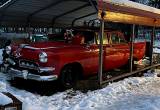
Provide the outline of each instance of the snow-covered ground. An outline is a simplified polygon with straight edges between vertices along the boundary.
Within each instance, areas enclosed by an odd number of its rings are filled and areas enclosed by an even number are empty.
[[[160,53],[160,48],[154,48],[153,51],[155,53]]]
[[[7,81],[8,77],[4,74],[0,72],[0,92],[9,92],[16,96],[17,98],[23,102],[23,110],[87,110],[85,109],[94,110],[159,110],[160,106],[160,78],[156,76],[156,72],[153,76],[150,72],[150,74],[146,74],[144,75],[148,77],[137,77],[127,78],[121,81],[112,83],[110,84],[106,87],[102,89],[93,91],[88,91],[87,93],[83,93],[79,91],[75,91],[71,89],[66,91],[57,93],[50,96],[43,96],[36,94],[23,90],[21,90],[11,86],[9,82]],[[10,99],[4,99],[0,98],[0,104],[3,104],[8,102],[9,104]],[[160,52],[159,50],[155,50],[159,52]],[[1,100],[3,100],[3,103],[2,102]]]
[[[93,91],[90,91],[86,93],[83,93],[79,91],[68,90],[63,92],[57,93],[50,96],[39,96],[41,95],[31,93],[24,90],[20,90],[16,88],[10,86],[10,84],[6,81],[7,77],[5,74],[0,73],[0,91],[7,91],[13,94],[14,95],[23,102],[23,110],[87,110],[85,109],[94,110],[159,110],[160,106],[160,78],[153,76],[155,77],[137,77],[127,78],[121,81],[110,84],[106,87],[102,89]]]

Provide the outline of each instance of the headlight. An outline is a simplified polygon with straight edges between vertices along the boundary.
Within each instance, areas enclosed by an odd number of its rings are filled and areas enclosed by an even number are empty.
[[[7,54],[10,54],[11,52],[11,46],[6,46],[6,48],[5,49]]]
[[[48,60],[47,53],[43,52],[42,51],[39,55],[39,61],[42,63],[46,63]]]

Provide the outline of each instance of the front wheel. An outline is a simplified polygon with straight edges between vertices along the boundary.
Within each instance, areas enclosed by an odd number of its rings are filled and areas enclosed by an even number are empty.
[[[66,66],[62,69],[61,74],[60,81],[63,87],[68,88],[66,89],[74,87],[78,79],[78,73],[75,69],[74,66],[70,65],[67,65],[69,66]]]

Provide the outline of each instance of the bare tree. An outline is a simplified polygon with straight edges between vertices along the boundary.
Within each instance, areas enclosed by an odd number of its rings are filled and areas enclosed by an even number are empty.
[[[160,8],[160,0],[149,0],[149,1],[148,5],[152,6],[156,8]]]

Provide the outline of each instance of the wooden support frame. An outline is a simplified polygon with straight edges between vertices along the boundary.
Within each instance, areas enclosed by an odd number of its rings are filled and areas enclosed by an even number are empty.
[[[130,59],[130,71],[129,73],[125,73],[121,75],[108,79],[105,81],[102,80],[103,62],[103,41],[101,41],[99,51],[99,68],[98,81],[100,85],[100,87],[104,84],[109,82],[110,81],[125,77],[136,73],[140,71],[143,71],[151,68],[157,66],[159,66],[160,64],[154,65],[153,66],[152,59],[153,48],[155,33],[155,27],[158,26],[156,27],[160,26],[160,19],[159,14],[160,16],[160,10],[157,9],[152,7],[147,6],[129,1],[126,0],[116,3],[116,1],[104,0],[99,1],[105,3],[98,6],[101,6],[99,7],[98,18],[100,19],[101,23],[100,32],[101,32],[100,36],[101,34],[100,40],[102,40],[104,31],[104,23],[105,21],[118,22],[129,24],[132,24],[132,34],[131,38]],[[150,59],[150,66],[148,67],[146,67],[141,70],[139,70],[133,71],[133,60],[134,62],[133,55],[133,42],[135,38],[135,26],[136,24],[140,25],[151,26],[153,27],[151,39],[151,45],[150,50],[151,54]],[[107,9],[103,7],[106,6],[110,7],[110,9]],[[104,12],[108,13],[106,14],[102,17],[102,13],[104,13]],[[138,7],[135,6],[138,5]],[[133,11],[136,10],[136,12]]]
[[[108,83],[119,79],[124,78],[128,76],[130,76],[137,73],[143,72],[152,68],[156,68],[160,66],[160,64],[154,64],[154,65],[143,68],[142,69],[130,72],[117,76],[110,78],[107,80],[102,82],[100,87],[102,87],[102,85],[104,85]]]
[[[98,75],[99,85],[101,85],[103,81],[102,82],[103,68],[103,44],[104,30],[104,21],[103,16],[104,18],[105,12],[103,12],[101,13],[101,17],[102,19],[99,21],[101,22],[100,31],[101,32],[100,35],[100,39],[99,52],[99,73],[98,71],[99,74]]]
[[[152,30],[151,40],[150,47],[150,54],[151,52],[150,57],[150,65],[153,65],[153,47],[154,43],[155,31],[155,27],[153,27]]]
[[[131,39],[130,43],[131,41],[130,54],[130,72],[134,71],[133,70],[133,65],[134,59],[133,58],[133,54],[134,46],[133,48],[134,44],[133,46],[134,42],[133,44],[135,37],[135,24],[133,24],[132,27],[132,34]]]

